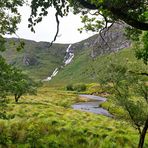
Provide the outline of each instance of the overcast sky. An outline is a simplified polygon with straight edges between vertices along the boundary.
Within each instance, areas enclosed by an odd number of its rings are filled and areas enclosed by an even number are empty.
[[[17,34],[20,38],[29,39],[37,41],[44,41],[51,42],[53,39],[56,32],[56,23],[54,14],[54,10],[52,9],[49,10],[49,15],[46,17],[44,17],[43,21],[36,26],[35,28],[36,32],[35,34],[31,32],[28,28],[28,19],[30,15],[30,8],[26,6],[25,6],[20,9],[20,12],[22,16],[22,22],[19,24]],[[80,41],[93,35],[95,33],[88,32],[90,33],[84,32],[81,34],[76,30],[84,25],[80,23],[82,22],[81,21],[80,16],[73,15],[71,12],[68,16],[61,19],[60,20],[60,29],[59,36],[56,41],[58,43],[74,43]],[[16,37],[15,35],[14,37]]]

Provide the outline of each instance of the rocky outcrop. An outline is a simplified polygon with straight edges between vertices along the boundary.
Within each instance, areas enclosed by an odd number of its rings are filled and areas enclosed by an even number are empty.
[[[38,61],[35,57],[31,56],[33,57],[26,55],[25,55],[23,59],[23,65],[28,66],[33,66],[38,64]]]
[[[113,52],[116,52],[122,49],[130,47],[131,43],[126,37],[124,33],[125,31],[125,27],[128,26],[122,23],[114,23],[114,25],[108,29],[105,29],[101,34],[97,34],[83,41],[73,44],[73,48],[75,53],[78,54],[82,51],[86,50],[91,49],[90,52],[90,56],[93,58],[100,55]]]
[[[93,58],[97,56],[97,55],[101,55],[107,53],[113,52],[117,52],[122,49],[130,47],[131,43],[126,37],[124,34],[126,25],[124,24],[119,23],[115,23],[110,29],[109,27],[109,30],[106,29],[100,34],[98,36],[95,40],[93,44],[90,46],[92,47],[91,56]]]

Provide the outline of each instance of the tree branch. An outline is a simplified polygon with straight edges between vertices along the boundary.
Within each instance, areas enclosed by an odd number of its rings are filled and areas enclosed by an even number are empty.
[[[58,12],[56,12],[55,17],[56,17],[57,29],[56,33],[53,40],[50,44],[49,47],[51,47],[53,43],[56,39],[58,35],[59,31],[59,27],[60,23],[58,16],[59,15]]]
[[[93,10],[98,10],[101,6],[105,9],[106,9],[112,13],[116,18],[118,21],[118,19],[122,20],[126,23],[133,27],[141,30],[146,30],[147,32],[148,28],[148,23],[142,22],[137,19],[133,18],[132,12],[131,14],[128,14],[128,11],[124,11],[124,8],[123,10],[117,7],[114,7],[108,4],[104,3],[99,3],[101,4],[97,6],[95,5],[90,3],[90,2],[83,0],[79,0],[79,3],[85,8]]]
[[[148,23],[142,22],[139,21],[135,19],[130,15],[127,15],[129,14],[122,12],[120,9],[112,8],[107,9],[114,14],[113,15],[117,17],[118,19],[122,20],[126,23],[133,27],[138,29],[147,31],[148,29]]]

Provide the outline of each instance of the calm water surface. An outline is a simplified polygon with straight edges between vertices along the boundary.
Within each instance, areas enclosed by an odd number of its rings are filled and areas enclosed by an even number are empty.
[[[84,97],[89,99],[91,101],[87,102],[82,102],[74,104],[72,106],[73,109],[80,110],[93,113],[97,114],[101,114],[106,116],[113,117],[107,110],[102,108],[103,107],[99,107],[99,105],[107,100],[106,98],[101,97],[93,95],[79,95],[80,97]]]

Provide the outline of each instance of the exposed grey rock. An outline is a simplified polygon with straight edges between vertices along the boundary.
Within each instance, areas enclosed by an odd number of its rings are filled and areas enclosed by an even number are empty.
[[[88,48],[90,45],[90,43],[88,42],[86,42],[83,44],[85,48]]]
[[[78,55],[85,50],[90,50],[90,56],[93,58],[100,55],[113,52],[117,52],[122,49],[130,47],[131,43],[126,37],[124,34],[125,31],[125,27],[127,27],[127,25],[122,23],[114,23],[114,24],[109,30],[105,29],[101,34],[97,34],[87,39],[77,43],[73,44],[72,48],[71,48],[75,55]]]
[[[27,56],[28,55],[24,56],[23,60],[23,64],[27,66],[31,66],[39,64],[38,63],[38,61],[35,57]]]
[[[115,23],[108,31],[107,29],[102,32],[100,36],[100,33],[97,38],[96,38],[94,42],[91,46],[92,47],[91,56],[93,58],[97,56],[97,55],[101,55],[106,53],[115,52],[116,52],[124,48],[126,48],[130,47],[131,43],[126,37],[124,34],[125,29],[126,25],[121,23]]]

